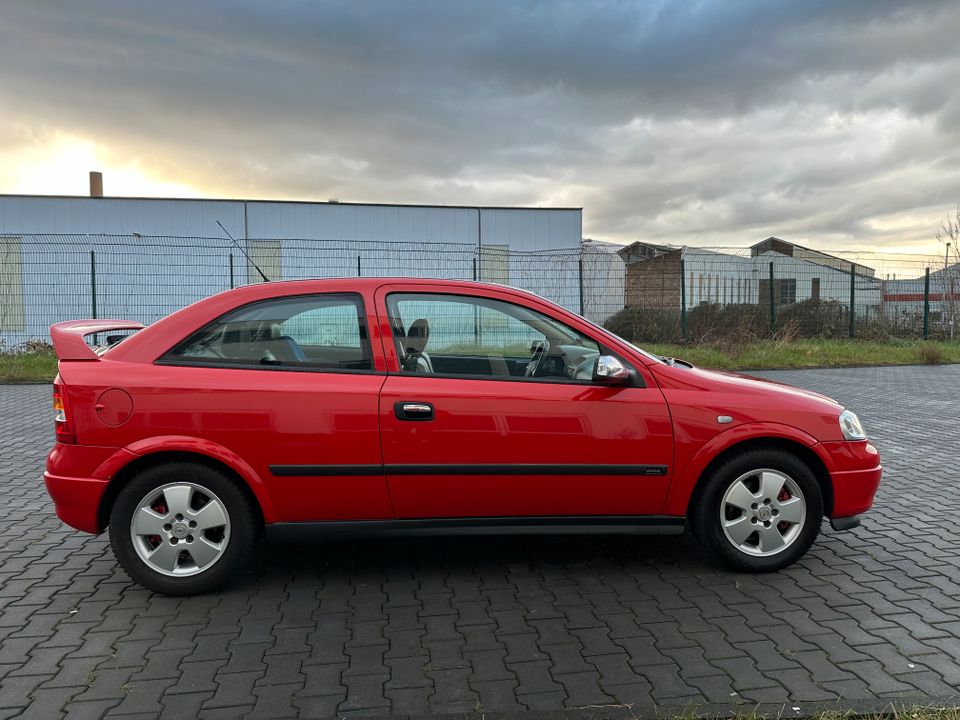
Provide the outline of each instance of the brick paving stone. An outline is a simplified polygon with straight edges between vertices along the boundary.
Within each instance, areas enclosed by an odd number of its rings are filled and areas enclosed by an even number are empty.
[[[112,708],[121,702],[119,698],[115,700],[85,701],[75,701],[68,703],[65,707],[66,713],[65,720],[99,720]]]
[[[347,690],[346,698],[339,706],[340,712],[379,709],[385,710],[389,708],[389,702],[384,693],[384,683],[386,679],[386,675],[354,675],[342,678]]]
[[[960,366],[772,372],[765,376],[835,396],[860,414],[884,457],[885,477],[874,508],[855,531],[836,533],[824,522],[820,538],[805,558],[784,572],[755,576],[724,572],[707,565],[693,538],[454,538],[259,546],[245,569],[221,592],[195,598],[162,598],[132,584],[115,564],[106,537],[73,532],[57,521],[40,479],[49,438],[47,386],[0,386],[0,716],[88,718],[117,717],[333,717],[339,713],[384,715],[556,710],[587,705],[632,705],[634,712],[690,703],[827,702],[855,708],[857,702],[960,695],[960,536],[928,525],[916,496],[938,497],[944,513],[960,514],[960,498],[942,491],[957,461],[954,447],[925,430],[930,412],[949,425],[960,423],[960,407],[941,391],[960,383]]]
[[[253,692],[257,698],[257,702],[250,714],[245,717],[252,719],[257,718],[288,718],[297,716],[299,711],[295,704],[295,696],[302,685],[298,683],[290,683],[274,685],[258,685]]]
[[[163,707],[160,716],[160,720],[181,720],[185,718],[195,718],[199,716],[205,702],[212,697],[213,692],[193,692],[172,695],[168,693],[163,695],[160,701]]]
[[[255,705],[256,699],[253,694],[254,685],[262,673],[256,672],[239,672],[237,673],[219,673],[215,679],[217,689],[213,697],[204,703],[204,708],[231,707],[241,705]]]
[[[563,687],[567,697],[566,703],[568,707],[581,707],[591,705],[603,705],[612,703],[614,698],[602,690],[599,684],[600,674],[594,670],[583,672],[553,673],[553,679]]]

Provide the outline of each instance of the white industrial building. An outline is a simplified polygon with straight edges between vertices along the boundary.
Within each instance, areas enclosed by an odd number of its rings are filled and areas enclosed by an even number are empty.
[[[260,280],[253,263],[271,279],[399,275],[477,279],[518,285],[541,293],[576,311],[580,309],[576,258],[581,243],[582,209],[574,208],[477,207],[280,201],[0,195],[0,340],[9,346],[33,337],[42,337],[51,322],[80,317],[127,317],[149,323],[193,301],[234,286]],[[572,258],[553,268],[536,258],[546,251]]]
[[[688,309],[703,304],[767,304],[771,293],[771,271],[774,305],[789,305],[806,300],[831,300],[849,305],[851,281],[854,285],[856,314],[865,315],[881,312],[881,284],[872,268],[772,237],[741,251],[667,246],[636,242],[622,248],[618,253],[626,264],[625,305],[645,307],[680,307],[682,297]]]
[[[929,305],[929,328],[943,328],[952,338],[956,335],[960,316],[960,262],[929,272],[929,295],[925,296],[927,280],[924,276],[914,278],[885,280],[884,285],[884,311],[888,319],[896,324],[905,326],[922,324],[925,298]]]

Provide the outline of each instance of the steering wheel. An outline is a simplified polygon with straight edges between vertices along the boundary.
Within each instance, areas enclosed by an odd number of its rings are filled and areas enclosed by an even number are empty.
[[[527,365],[524,373],[525,377],[535,377],[540,367],[550,348],[549,342],[545,339],[542,341],[534,341],[532,344],[532,355]]]

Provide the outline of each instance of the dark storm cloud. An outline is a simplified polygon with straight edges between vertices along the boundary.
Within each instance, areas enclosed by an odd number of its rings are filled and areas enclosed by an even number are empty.
[[[95,141],[168,180],[188,182],[210,193],[420,202],[584,205],[586,235],[627,240],[742,244],[774,232],[790,238],[839,245],[902,244],[928,239],[944,209],[960,199],[959,105],[954,92],[960,69],[955,33],[960,14],[955,2],[895,2],[884,0],[747,2],[664,0],[650,3],[516,2],[457,3],[163,2],[5,3],[0,11],[0,138],[65,132]]]

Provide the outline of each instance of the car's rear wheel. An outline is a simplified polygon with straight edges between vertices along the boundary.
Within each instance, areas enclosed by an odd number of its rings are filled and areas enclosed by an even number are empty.
[[[149,468],[128,481],[116,498],[110,514],[110,537],[115,556],[131,578],[151,590],[170,595],[186,595],[206,592],[226,583],[248,554],[256,532],[256,516],[247,497],[232,479],[218,470],[195,463],[179,462]]]
[[[817,537],[823,512],[823,496],[816,478],[808,466],[796,456],[779,448],[749,450],[731,457],[713,471],[700,488],[691,508],[690,521],[694,532],[715,561],[728,567],[749,572],[764,572],[778,570],[791,564],[805,554]]]

